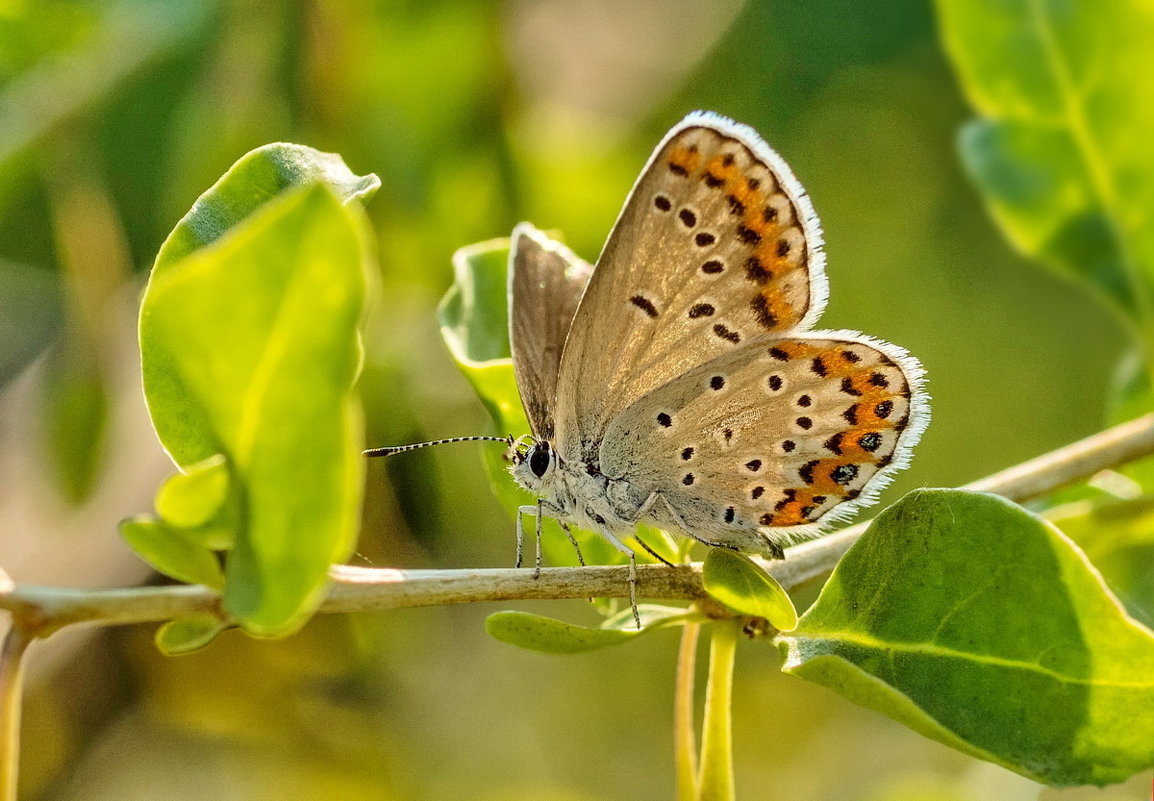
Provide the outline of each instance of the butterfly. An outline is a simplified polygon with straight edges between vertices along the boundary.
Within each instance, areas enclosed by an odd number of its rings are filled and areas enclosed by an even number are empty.
[[[524,515],[536,516],[538,540],[545,516],[599,533],[629,558],[631,601],[635,616],[636,554],[624,541],[643,522],[712,545],[780,559],[786,546],[811,538],[871,501],[908,459],[929,418],[920,363],[902,348],[855,332],[813,330],[828,298],[821,227],[808,197],[785,163],[752,128],[710,112],[693,112],[672,128],[656,148],[631,191],[594,268],[526,222],[513,231],[509,268],[510,338],[515,378],[532,432],[510,449],[512,477],[539,500],[518,510],[518,555]]]

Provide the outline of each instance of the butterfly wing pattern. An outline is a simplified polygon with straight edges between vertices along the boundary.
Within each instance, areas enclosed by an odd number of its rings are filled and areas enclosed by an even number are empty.
[[[907,460],[929,417],[919,363],[901,348],[853,332],[812,330],[825,305],[827,291],[820,225],[806,194],[783,160],[749,127],[708,112],[694,112],[672,129],[658,146],[630,194],[573,315],[558,367],[551,428],[559,461],[602,479],[602,483],[570,483],[573,504],[554,502],[555,509],[597,508],[601,498],[582,497],[627,486],[620,496],[638,503],[641,517],[705,541],[773,555],[871,500]],[[526,407],[538,402],[532,389]],[[514,319],[519,300],[514,286]]]

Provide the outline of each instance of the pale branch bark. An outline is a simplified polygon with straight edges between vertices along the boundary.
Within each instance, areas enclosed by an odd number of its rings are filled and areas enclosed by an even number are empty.
[[[491,601],[627,597],[626,566],[544,568],[537,580],[530,569],[407,570],[334,565],[331,571],[332,584],[318,611],[332,613]],[[196,585],[103,589],[80,589],[18,585],[5,587],[0,581],[0,608],[12,611],[14,626],[41,637],[62,626],[78,623],[109,625],[162,621],[205,613],[223,616],[215,591]],[[1102,432],[964,487],[999,494],[1016,501],[1028,499],[1154,452],[1154,417],[1154,413]],[[868,526],[867,521],[786,550],[787,559],[764,563],[771,574],[788,590],[828,575],[839,559]],[[645,598],[698,600],[706,597],[701,585],[701,563],[673,568],[662,565],[643,565],[638,568],[638,595]]]

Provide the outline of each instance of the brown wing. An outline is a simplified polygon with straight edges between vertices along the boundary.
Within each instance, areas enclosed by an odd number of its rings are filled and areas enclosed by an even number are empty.
[[[513,232],[509,266],[510,338],[515,375],[520,395],[534,435],[552,440],[554,433],[553,411],[559,365],[566,337],[592,268],[570,250],[527,223],[521,223]]]
[[[624,205],[575,315],[560,365],[556,408],[557,444],[564,458],[592,461],[612,417],[657,387],[707,361],[753,340],[808,329],[821,313],[825,298],[820,226],[804,192],[783,161],[749,128],[713,114],[693,113],[674,128],[656,150]]]

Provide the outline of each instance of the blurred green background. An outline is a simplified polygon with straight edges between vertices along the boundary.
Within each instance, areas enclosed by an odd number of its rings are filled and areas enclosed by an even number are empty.
[[[1110,314],[1078,288],[1015,254],[989,219],[956,154],[957,130],[971,116],[939,42],[932,5],[924,0],[718,3],[575,0],[476,2],[122,0],[108,3],[0,0],[0,563],[19,582],[97,586],[149,581],[149,574],[114,534],[117,519],[148,508],[157,484],[172,468],[152,436],[140,396],[133,316],[144,276],[163,238],[200,193],[248,149],[282,139],[341,153],[354,172],[379,174],[383,187],[368,208],[378,233],[382,302],[370,319],[363,390],[371,445],[485,432],[489,421],[441,345],[433,309],[451,280],[450,254],[461,245],[507,234],[520,219],[561,232],[578,253],[593,261],[638,171],[663,132],[691,109],[710,108],[752,125],[787,159],[813,198],[826,230],[831,300],[821,327],[858,329],[909,348],[927,367],[934,417],[912,466],[882,500],[917,486],[956,486],[1093,432],[1106,421],[1110,381],[1127,342]],[[676,634],[659,634],[622,648],[567,659],[522,652],[487,639],[480,623],[495,607],[480,605],[318,619],[290,640],[268,644],[230,633],[201,654],[172,659],[157,655],[146,627],[58,637],[34,650],[26,716],[22,798],[77,799],[667,799],[673,794],[671,711]],[[1054,791],[949,750],[823,690],[777,673],[778,654],[766,643],[746,643],[739,652],[735,741],[739,798],[892,800],[1146,799],[1148,776],[1106,791]],[[462,445],[372,463],[359,564],[455,568],[512,564],[513,524],[493,498],[477,451]],[[587,603],[527,606],[581,622],[595,619]]]

